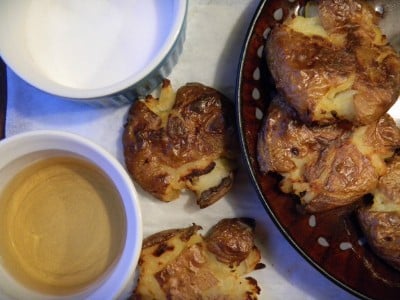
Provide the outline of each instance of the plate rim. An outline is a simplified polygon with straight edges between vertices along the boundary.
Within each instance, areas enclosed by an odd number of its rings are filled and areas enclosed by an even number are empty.
[[[342,289],[359,298],[366,299],[373,299],[352,288],[340,280],[329,273],[315,261],[295,242],[291,236],[285,229],[279,221],[269,205],[267,200],[263,193],[259,183],[256,181],[256,175],[251,163],[249,150],[246,143],[243,121],[242,109],[243,103],[241,95],[242,93],[242,87],[245,59],[254,30],[265,6],[269,4],[272,0],[262,0],[257,7],[248,27],[242,47],[239,58],[236,83],[235,96],[236,119],[239,136],[240,147],[244,156],[245,167],[251,180],[251,183],[256,190],[260,202],[273,222],[285,239],[297,253],[315,269],[321,274]]]

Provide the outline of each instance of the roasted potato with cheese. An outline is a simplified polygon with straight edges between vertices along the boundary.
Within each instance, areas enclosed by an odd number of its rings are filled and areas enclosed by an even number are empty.
[[[387,173],[385,160],[392,157],[396,148],[400,147],[400,131],[391,117],[386,114],[378,120],[368,125],[354,127],[349,122],[344,122],[326,126],[307,126],[297,118],[297,114],[279,95],[271,103],[262,128],[259,134],[257,148],[258,161],[261,172],[275,172],[281,174],[283,178],[279,186],[283,192],[296,194],[300,199],[307,212],[318,212],[350,204],[376,188],[379,177]]]
[[[364,206],[358,210],[358,218],[363,231],[369,244],[376,254],[382,258],[396,269],[400,270],[400,156],[396,155],[390,163],[389,161],[387,174],[383,176],[379,179],[379,183],[377,189],[373,191],[373,204],[370,206]]]
[[[200,299],[219,299],[246,300],[257,299],[260,289],[255,279],[243,276],[254,270],[264,266],[260,263],[261,255],[254,243],[254,220],[243,218],[234,218],[232,219],[223,219],[214,226],[205,238],[196,232],[202,228],[195,224],[187,228],[166,230],[150,236],[144,240],[139,263],[140,273],[137,286],[131,299],[151,300],[174,299],[184,300]]]
[[[318,14],[314,17],[307,17],[297,16],[286,20],[272,29],[266,43],[266,58],[269,69],[278,89],[295,109],[303,122],[310,124],[332,124],[340,120],[348,120],[357,125],[365,125],[376,121],[386,113],[399,96],[400,88],[400,58],[398,54],[390,45],[378,26],[379,19],[373,10],[365,1],[351,0],[319,0],[318,5]]]
[[[232,104],[220,93],[214,89],[197,83],[188,84],[178,89],[176,95],[168,80],[164,80],[159,99],[149,96],[145,100],[136,101],[129,110],[127,121],[123,134],[123,144],[126,167],[134,180],[144,189],[160,200],[169,201],[176,199],[183,189],[189,189],[195,193],[198,205],[202,208],[209,206],[227,193],[232,187],[236,165],[237,151],[234,123],[234,112]]]

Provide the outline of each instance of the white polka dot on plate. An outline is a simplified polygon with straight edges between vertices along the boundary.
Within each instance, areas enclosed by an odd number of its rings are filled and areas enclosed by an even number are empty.
[[[352,244],[349,242],[342,242],[341,244],[340,242],[339,248],[344,251],[352,248]]]
[[[271,29],[272,28],[268,27],[264,30],[263,35],[264,39],[267,39],[268,36],[271,30]]]
[[[278,21],[282,20],[283,16],[283,10],[282,8],[278,8],[280,9],[275,10],[273,14],[274,19],[277,21]]]
[[[255,100],[259,100],[261,95],[260,96],[260,91],[256,88],[254,88],[252,92],[252,98]]]
[[[255,114],[256,118],[256,119],[261,120],[262,120],[264,114],[263,113],[261,110],[262,109],[256,108]]]
[[[253,73],[253,79],[255,80],[259,80],[260,78],[260,69],[257,67]]]
[[[327,238],[321,237],[319,237],[318,240],[318,244],[324,247],[329,247],[329,242],[325,239]]]
[[[260,59],[261,58],[263,54],[264,46],[263,45],[259,47],[257,51],[257,55]]]
[[[308,223],[310,227],[316,227],[316,219],[315,215],[311,215],[309,218]]]

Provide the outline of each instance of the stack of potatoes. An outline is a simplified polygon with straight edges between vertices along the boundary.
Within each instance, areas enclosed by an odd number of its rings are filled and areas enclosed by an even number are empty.
[[[400,160],[395,153],[400,146],[400,131],[395,122],[387,112],[399,97],[400,89],[400,58],[378,26],[379,17],[367,3],[356,0],[319,0],[315,17],[292,17],[273,28],[267,40],[266,57],[268,68],[274,80],[278,93],[269,106],[267,116],[259,133],[258,148],[258,161],[262,172],[278,172],[282,177],[280,187],[283,192],[297,195],[306,211],[314,213],[350,205],[356,207],[360,222],[370,244],[376,253],[400,270]],[[372,195],[372,203],[364,204],[365,195]]]

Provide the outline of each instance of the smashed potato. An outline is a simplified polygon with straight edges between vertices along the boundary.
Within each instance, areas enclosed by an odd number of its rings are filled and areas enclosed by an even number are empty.
[[[307,212],[318,212],[350,204],[376,188],[379,177],[387,173],[385,160],[393,156],[395,149],[400,146],[400,131],[391,117],[386,114],[377,121],[367,125],[355,127],[348,123],[342,123],[326,126],[307,126],[296,118],[297,114],[286,104],[282,98],[276,97],[270,104],[268,115],[259,134],[257,150],[260,169],[264,172],[277,172],[283,176],[280,187],[283,192],[296,194]]]
[[[270,104],[258,137],[257,156],[260,169],[264,173],[273,172],[281,175],[280,188],[285,193],[297,195],[306,212],[313,213],[350,205],[349,209],[356,209],[359,222],[369,244],[374,252],[395,268],[400,270],[400,148],[400,130],[387,112],[399,97],[400,89],[400,57],[378,27],[379,17],[366,1],[356,0],[320,0],[305,1],[304,16],[289,17],[281,24],[277,24],[271,31],[265,45],[265,59],[278,93]]]
[[[243,218],[236,218],[232,219],[224,219],[217,223],[205,238],[196,232],[202,228],[195,224],[187,228],[162,231],[149,237],[144,240],[142,251],[139,262],[140,273],[137,286],[131,299],[153,299],[157,300],[168,299],[178,299],[183,300],[188,299],[241,299],[245,300],[256,299],[261,291],[255,279],[243,276],[258,268],[263,267],[260,263],[260,253],[254,242],[254,220]]]
[[[273,28],[266,42],[266,59],[277,88],[297,111],[301,120],[306,123],[327,124],[332,124],[340,120],[348,120],[357,125],[364,125],[377,121],[382,115],[386,113],[399,96],[400,90],[400,58],[398,54],[390,45],[378,26],[379,19],[371,7],[363,1],[353,0],[320,0],[318,4],[318,15],[314,17],[306,17],[298,16],[291,18]]]
[[[373,192],[373,205],[363,207],[358,210],[358,218],[362,229],[370,246],[371,246],[375,253],[395,268],[400,270],[400,156],[397,155],[388,165],[388,170],[387,174],[381,177],[377,188]]]
[[[179,88],[175,94],[168,80],[164,80],[159,100],[149,95],[145,100],[136,101],[130,109],[123,135],[123,141],[125,161],[128,170],[134,180],[144,189],[160,200],[169,201],[176,199],[183,189],[189,189],[195,193],[198,205],[202,208],[207,207],[225,195],[232,188],[237,152],[234,124],[234,116],[232,104],[220,93],[214,89],[198,83],[191,83]]]

